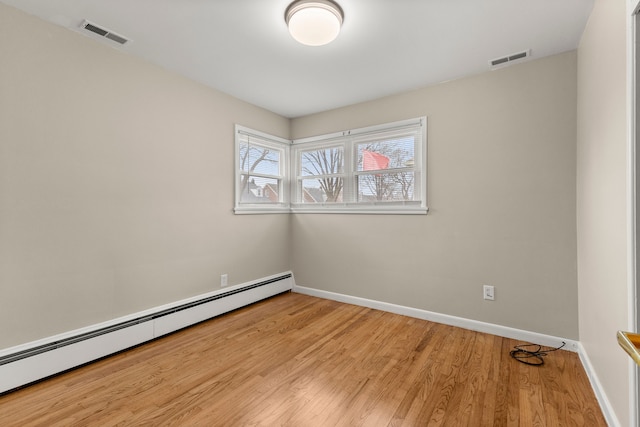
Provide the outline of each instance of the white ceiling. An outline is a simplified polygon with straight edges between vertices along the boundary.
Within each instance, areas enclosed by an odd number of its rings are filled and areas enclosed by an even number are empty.
[[[89,36],[94,35],[78,28],[84,18],[133,40],[122,47],[107,39],[100,41],[229,94],[287,117],[296,117],[372,99],[490,70],[489,60],[530,49],[534,59],[567,51],[577,47],[595,0],[337,0],[345,14],[342,32],[333,43],[320,47],[309,47],[297,43],[289,36],[284,20],[284,12],[291,0],[0,0],[4,3]]]

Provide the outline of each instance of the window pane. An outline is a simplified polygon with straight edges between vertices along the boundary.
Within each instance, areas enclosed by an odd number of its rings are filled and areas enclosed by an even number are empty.
[[[321,203],[342,202],[343,178],[341,177],[327,177],[320,179],[301,179],[301,191],[300,202],[305,203]]]
[[[359,175],[357,178],[358,194],[358,202],[395,201],[410,201],[414,199],[414,180],[415,176],[413,172],[401,172],[397,173]]]
[[[344,159],[342,147],[334,147],[330,148],[308,151],[302,151],[300,155],[300,175],[303,176],[326,175],[343,173],[343,167]]]
[[[250,172],[273,175],[280,175],[280,150],[275,149],[255,144],[249,144],[244,142],[240,144],[239,151],[239,169],[244,172]]]
[[[271,178],[254,177],[247,175],[241,175],[241,186],[240,203],[276,203],[280,202],[280,180]]]
[[[358,160],[357,171],[381,170],[395,168],[414,167],[414,135],[408,136],[400,137],[389,139],[374,140],[357,144],[357,156]]]

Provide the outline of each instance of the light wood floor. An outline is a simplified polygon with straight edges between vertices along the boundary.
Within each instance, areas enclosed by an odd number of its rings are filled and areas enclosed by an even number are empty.
[[[235,426],[240,425],[285,426],[440,426],[606,426],[577,354],[561,350],[548,354],[542,367],[527,366],[510,358],[509,353],[516,341],[388,313],[292,293],[287,293],[217,318],[81,368],[0,397],[0,426],[141,425]]]

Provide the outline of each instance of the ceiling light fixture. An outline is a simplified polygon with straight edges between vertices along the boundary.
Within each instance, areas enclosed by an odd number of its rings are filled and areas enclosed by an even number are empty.
[[[297,0],[290,4],[286,10],[285,15],[285,21],[293,38],[304,45],[315,46],[319,46],[328,44],[338,36],[343,20],[343,12],[340,6],[336,3],[330,0]]]

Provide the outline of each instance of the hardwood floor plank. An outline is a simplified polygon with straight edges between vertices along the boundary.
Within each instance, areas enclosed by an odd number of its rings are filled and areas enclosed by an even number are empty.
[[[287,293],[236,311],[0,397],[0,425],[5,426],[184,426],[386,426],[480,426],[554,425],[606,426],[577,354],[564,351],[550,352],[543,367],[525,366],[508,356],[516,341],[412,318],[298,294]]]

